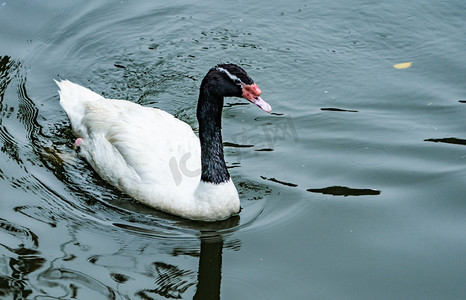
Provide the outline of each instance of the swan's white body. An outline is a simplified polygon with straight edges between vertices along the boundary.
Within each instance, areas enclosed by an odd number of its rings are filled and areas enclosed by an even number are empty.
[[[67,113],[74,133],[80,140],[79,153],[103,179],[140,202],[166,212],[182,216],[186,218],[209,221],[224,219],[240,211],[240,202],[236,189],[232,181],[216,184],[201,181],[201,152],[199,139],[193,132],[190,126],[164,111],[146,107],[124,100],[106,99],[86,88],[68,81],[56,82],[60,89],[60,104]]]

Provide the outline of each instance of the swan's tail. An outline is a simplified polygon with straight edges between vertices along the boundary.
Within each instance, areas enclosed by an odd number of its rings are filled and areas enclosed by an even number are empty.
[[[60,104],[67,114],[71,124],[73,130],[77,135],[82,136],[83,134],[81,126],[82,120],[85,114],[86,108],[86,104],[90,101],[100,100],[104,99],[102,96],[84,87],[77,84],[71,82],[67,80],[59,81],[54,80],[60,89],[59,91],[60,99]]]

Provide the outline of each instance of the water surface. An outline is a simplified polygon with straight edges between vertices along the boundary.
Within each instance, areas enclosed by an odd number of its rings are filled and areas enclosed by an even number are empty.
[[[466,4],[462,1],[352,1],[295,1],[285,4],[279,1],[205,1],[199,4],[186,1],[2,1],[0,10],[0,299],[438,299],[463,299],[466,292],[466,122],[466,71],[465,34]],[[274,108],[270,115],[238,99],[227,99],[224,110],[223,131],[227,164],[241,196],[242,211],[239,216],[212,225],[188,221],[142,206],[102,181],[87,164],[75,155],[69,122],[58,104],[57,88],[52,79],[70,79],[108,97],[127,99],[142,105],[164,109],[197,129],[195,110],[199,84],[208,69],[221,62],[240,63],[263,90],[263,96]],[[397,70],[393,65],[412,61],[411,67]]]

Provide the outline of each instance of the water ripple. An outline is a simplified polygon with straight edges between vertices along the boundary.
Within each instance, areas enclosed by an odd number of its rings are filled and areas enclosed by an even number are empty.
[[[0,56],[0,106],[2,101],[7,87],[11,81],[16,72],[16,71],[21,65],[19,62],[11,59],[10,56]]]
[[[33,142],[37,142],[37,138],[41,135],[42,127],[37,120],[39,112],[34,102],[28,95],[26,87],[26,76],[21,76],[19,81],[18,88],[18,101],[19,99],[18,108],[18,118],[24,125],[27,131],[28,138]]]
[[[148,270],[148,276],[155,278],[155,288],[151,289],[143,289],[135,294],[143,298],[151,294],[159,295],[165,298],[172,298],[179,299],[187,289],[196,284],[196,276],[193,271],[180,269],[179,267],[162,262],[154,262]]]
[[[38,275],[38,282],[42,285],[54,289],[54,294],[58,293],[62,294],[58,297],[62,299],[63,297],[70,298],[104,299],[102,297],[106,299],[116,299],[116,292],[110,287],[89,275],[77,271],[64,268],[50,268]]]
[[[38,248],[39,244],[39,240],[36,234],[35,234],[29,229],[20,225],[11,222],[5,219],[0,218],[0,230],[11,235],[16,240],[20,240],[20,242],[16,242],[16,245],[5,246],[5,244],[1,244],[5,247],[9,247],[7,248],[12,249],[15,247],[34,249]]]
[[[23,160],[21,159],[22,155],[20,154],[20,150],[17,142],[16,142],[14,137],[8,132],[7,128],[1,125],[0,126],[0,142],[2,145],[0,149],[0,151],[6,154],[19,165],[23,165]]]
[[[0,275],[0,296],[3,299],[25,299],[33,293],[32,289],[29,285],[28,280],[14,278],[10,276]]]
[[[379,146],[367,145],[356,145],[358,146],[353,146],[346,150],[344,156],[344,160],[349,164],[356,167],[369,169],[376,168],[380,168],[390,163],[393,156],[391,152],[387,149]]]

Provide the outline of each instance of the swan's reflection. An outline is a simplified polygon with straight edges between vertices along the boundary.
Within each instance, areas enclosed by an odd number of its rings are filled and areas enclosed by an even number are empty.
[[[204,223],[196,228],[201,232],[200,239],[200,251],[196,292],[193,298],[195,300],[209,300],[220,299],[222,271],[222,255],[224,247],[224,237],[222,233],[229,229],[233,228],[239,225],[240,221],[240,216],[236,216],[224,221],[208,224]]]
[[[186,298],[185,294],[189,289],[196,288],[193,299],[220,299],[222,271],[222,257],[223,249],[232,249],[237,250],[239,245],[239,240],[229,241],[227,235],[230,230],[239,225],[239,216],[224,221],[212,223],[207,223],[184,220],[177,220],[176,227],[190,230],[191,232],[196,231],[199,238],[200,246],[185,246],[172,248],[170,252],[172,256],[187,256],[199,258],[198,264],[197,279],[194,272],[183,268],[177,265],[167,263],[164,261],[156,261],[151,264],[151,272],[150,277],[155,279],[153,288],[145,288],[136,292],[137,296],[144,299],[154,299],[161,296],[167,299],[176,298]],[[135,231],[134,227],[126,228]],[[120,223],[119,227],[123,227]]]
[[[216,238],[211,238],[201,237],[200,257],[199,261],[197,289],[193,299],[197,300],[214,299],[220,299],[221,276],[222,264],[223,240],[219,234]]]

